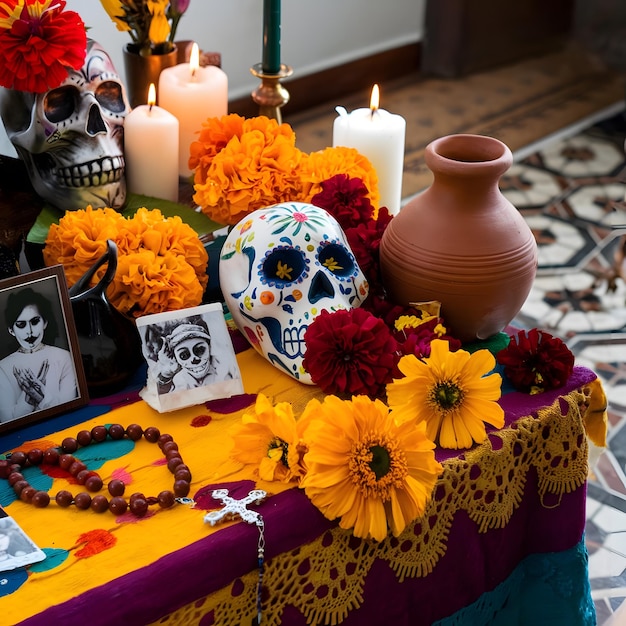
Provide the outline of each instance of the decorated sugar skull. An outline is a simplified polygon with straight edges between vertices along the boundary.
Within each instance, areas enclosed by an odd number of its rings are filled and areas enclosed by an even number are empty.
[[[26,166],[32,185],[40,197],[62,211],[83,208],[87,206],[121,208],[125,203],[126,189],[123,147],[123,124],[125,116],[130,110],[123,86],[110,57],[97,42],[88,39],[86,59],[80,71],[71,70],[61,85],[44,93],[38,94],[0,88],[0,112],[8,137]]]
[[[368,294],[367,280],[358,265],[339,224],[327,211],[310,204],[290,202],[254,211],[235,226],[227,237],[221,253],[219,266],[220,284],[225,301],[238,327],[254,348],[275,366],[303,383],[312,384],[310,376],[302,366],[305,349],[304,334],[309,325],[322,310],[332,311],[359,307]]]

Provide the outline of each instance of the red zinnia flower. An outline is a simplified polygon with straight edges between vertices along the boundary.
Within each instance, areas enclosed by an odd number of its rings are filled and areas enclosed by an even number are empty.
[[[568,379],[572,373],[575,357],[562,340],[538,329],[533,329],[527,332],[521,330],[516,336],[512,336],[509,346],[497,353],[497,361],[504,366],[505,375],[509,378],[514,388],[521,392],[536,393],[562,386]]]
[[[320,183],[323,190],[312,197],[311,203],[326,210],[337,220],[344,231],[350,228],[355,227],[371,219],[375,210],[368,197],[369,191],[361,178],[351,178],[345,174],[338,174]]]
[[[60,85],[67,77],[69,69],[79,70],[82,66],[86,55],[86,33],[84,23],[76,12],[64,10],[66,4],[65,0],[56,0],[51,7],[53,0],[6,0],[0,4],[0,85],[12,89],[35,93],[43,93]]]
[[[346,237],[359,266],[366,276],[370,287],[370,293],[383,293],[383,288],[380,273],[379,254],[380,242],[384,231],[392,218],[386,207],[382,207],[379,211],[376,219],[368,219],[364,222],[345,230]]]
[[[374,398],[382,393],[386,384],[391,381],[399,356],[397,352],[397,343],[383,320],[360,308],[333,312],[322,311],[309,326],[305,334],[306,352],[302,364],[313,380],[326,394],[366,395]]]

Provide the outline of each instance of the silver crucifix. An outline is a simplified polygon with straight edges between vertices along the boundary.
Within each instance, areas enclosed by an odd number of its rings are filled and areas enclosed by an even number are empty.
[[[237,517],[241,518],[245,522],[251,524],[262,525],[262,519],[259,513],[246,508],[251,504],[260,504],[267,495],[265,491],[261,490],[253,490],[249,492],[247,496],[239,500],[228,496],[228,489],[219,489],[212,492],[212,497],[221,501],[224,505],[220,510],[208,512],[204,517],[204,521],[212,525],[212,526],[222,521],[233,519]]]

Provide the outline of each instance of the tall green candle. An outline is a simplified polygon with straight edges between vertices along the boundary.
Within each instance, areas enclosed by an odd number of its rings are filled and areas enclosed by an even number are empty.
[[[280,40],[281,18],[281,0],[264,0],[264,9],[263,42],[262,71],[267,74],[277,74],[280,70]]]

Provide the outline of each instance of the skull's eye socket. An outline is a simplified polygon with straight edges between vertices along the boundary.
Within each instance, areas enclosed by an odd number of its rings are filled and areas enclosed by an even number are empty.
[[[320,264],[334,275],[340,278],[351,276],[355,268],[355,263],[353,257],[344,246],[336,243],[330,243],[320,248],[318,257]]]
[[[276,248],[268,254],[263,262],[262,271],[262,279],[266,284],[276,286],[281,288],[288,284],[298,281],[306,274],[306,262],[304,256],[299,250],[292,248]]]
[[[73,114],[77,107],[78,91],[73,87],[68,85],[51,90],[46,94],[43,105],[45,117],[52,123],[58,123],[67,119]]]
[[[95,89],[95,97],[99,104],[105,109],[114,113],[123,113],[126,107],[123,99],[121,85],[118,83],[111,81],[104,81]]]

